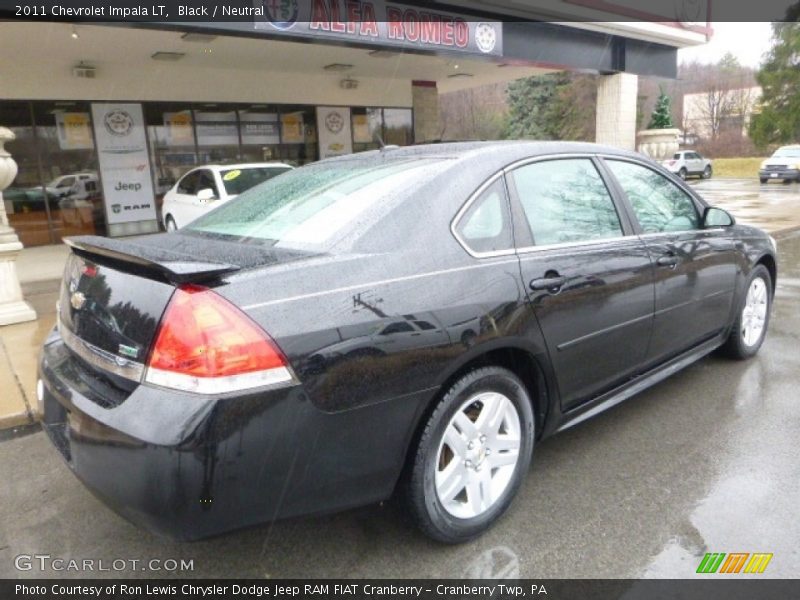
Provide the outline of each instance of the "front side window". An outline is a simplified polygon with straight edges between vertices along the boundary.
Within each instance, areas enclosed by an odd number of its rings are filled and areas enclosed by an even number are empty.
[[[178,185],[178,192],[182,194],[193,195],[197,192],[197,185],[198,171],[195,171],[188,174],[182,178]]]
[[[473,252],[482,253],[506,250],[513,248],[510,218],[505,188],[502,178],[498,178],[475,199],[457,224],[456,230],[460,238]]]
[[[517,168],[510,174],[531,231],[535,246],[580,242],[620,237],[623,233],[613,200],[602,179],[591,160],[586,158],[541,161]]]
[[[666,177],[646,167],[633,163],[615,160],[607,160],[607,164],[627,196],[644,233],[656,233],[693,230],[700,228],[700,220],[694,201],[675,184]]]

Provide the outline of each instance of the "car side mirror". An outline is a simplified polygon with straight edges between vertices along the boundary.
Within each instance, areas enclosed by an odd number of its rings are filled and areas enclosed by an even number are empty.
[[[735,218],[723,209],[715,207],[707,207],[704,212],[703,219],[703,228],[725,227],[729,227],[735,224]]]
[[[205,188],[198,191],[197,195],[197,199],[201,201],[207,201],[216,200],[217,196],[211,188]]]

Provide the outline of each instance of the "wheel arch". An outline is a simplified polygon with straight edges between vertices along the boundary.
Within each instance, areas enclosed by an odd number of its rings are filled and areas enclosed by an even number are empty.
[[[764,265],[767,269],[770,275],[771,280],[772,292],[773,298],[775,293],[777,284],[777,262],[774,256],[768,253],[764,253],[754,264],[754,268],[759,265]]]

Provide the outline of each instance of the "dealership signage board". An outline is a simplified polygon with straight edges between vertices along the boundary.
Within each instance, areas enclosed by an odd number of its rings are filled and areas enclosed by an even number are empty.
[[[241,132],[242,144],[246,145],[251,144],[279,144],[280,140],[278,120],[278,113],[263,113],[240,111],[239,115]]]
[[[156,219],[155,203],[152,185],[148,152],[141,104],[129,103],[93,103],[91,108],[108,223],[113,224]]]
[[[351,118],[349,107],[317,107],[317,128],[319,132],[320,159],[352,153]]]
[[[462,17],[446,12],[380,0],[367,0],[359,2],[343,0],[254,0],[254,28],[268,34],[301,37],[325,38],[409,49],[432,50],[482,55],[503,56],[502,22],[494,21],[468,21]]]
[[[197,139],[198,146],[238,145],[239,141],[237,118],[235,111],[227,112],[195,112]]]

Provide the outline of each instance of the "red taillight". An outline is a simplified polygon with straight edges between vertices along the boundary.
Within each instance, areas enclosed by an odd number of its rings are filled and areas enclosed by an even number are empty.
[[[148,362],[146,380],[154,384],[203,393],[222,393],[267,385],[290,382],[293,378],[285,358],[266,333],[244,313],[213,291],[198,286],[186,285],[178,288],[174,293],[164,315]]]
[[[673,166],[675,165],[677,161],[673,160],[669,160],[668,163],[669,166]]]

